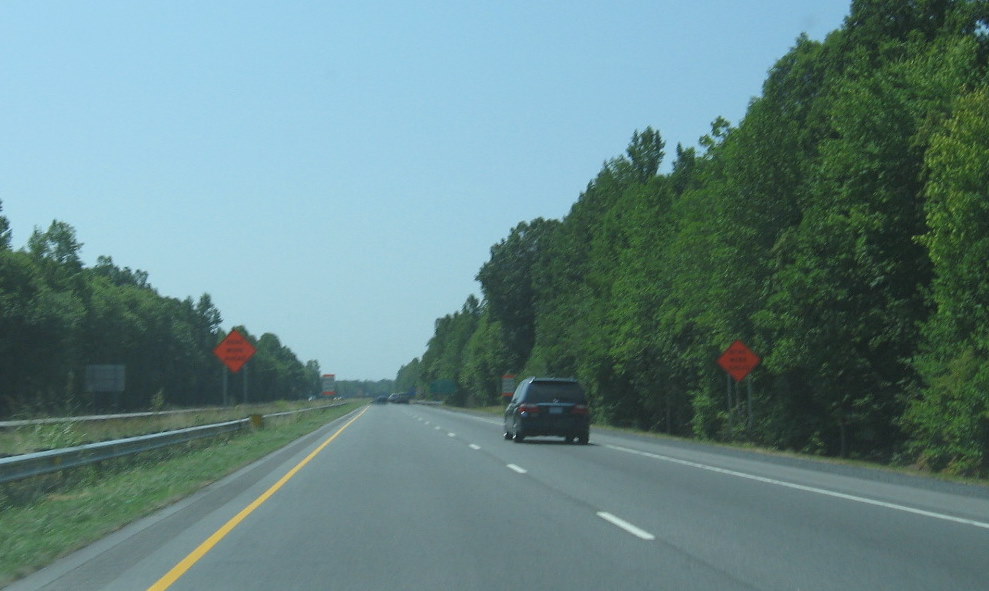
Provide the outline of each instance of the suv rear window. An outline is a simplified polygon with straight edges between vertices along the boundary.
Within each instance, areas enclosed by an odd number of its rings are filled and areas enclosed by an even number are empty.
[[[559,402],[583,404],[585,400],[584,392],[578,384],[573,382],[542,382],[534,381],[529,385],[526,396],[526,402],[533,403],[544,403]]]

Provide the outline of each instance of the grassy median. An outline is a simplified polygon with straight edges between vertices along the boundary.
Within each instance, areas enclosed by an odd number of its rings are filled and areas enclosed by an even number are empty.
[[[134,520],[172,503],[311,432],[354,409],[356,404],[346,405],[279,418],[268,423],[265,428],[183,451],[170,457],[133,463],[125,468],[106,470],[81,469],[87,471],[66,486],[46,487],[46,491],[28,496],[10,485],[0,492],[0,587],[50,563],[57,558],[97,540]]]

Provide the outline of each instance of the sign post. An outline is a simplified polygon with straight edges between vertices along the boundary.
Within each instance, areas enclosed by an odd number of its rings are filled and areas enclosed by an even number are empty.
[[[256,352],[256,348],[240,333],[236,330],[232,330],[213,350],[214,354],[223,362],[232,373],[237,373]],[[227,406],[227,373],[224,371],[223,396],[223,404]],[[245,371],[243,386],[243,401],[247,403],[247,376]]]
[[[737,384],[741,382],[761,362],[761,358],[740,340],[736,340],[718,359],[718,363]],[[732,429],[734,407],[731,379],[729,379],[727,392],[729,429]],[[752,427],[752,390],[751,379],[748,383],[747,412],[747,426],[750,431]]]

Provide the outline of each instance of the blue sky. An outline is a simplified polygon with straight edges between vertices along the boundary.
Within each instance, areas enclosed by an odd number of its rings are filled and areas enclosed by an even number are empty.
[[[718,115],[738,123],[774,62],[786,53],[802,31],[818,41],[840,26],[849,9],[849,0],[381,1],[74,1],[4,0],[0,5],[0,200],[18,249],[35,229],[58,219],[75,227],[86,265],[107,254],[119,266],[145,270],[160,294],[180,298],[210,293],[228,327],[243,324],[255,335],[272,332],[303,361],[314,359],[340,379],[392,379],[400,366],[423,354],[437,318],[459,310],[469,294],[481,295],[474,277],[494,246],[521,220],[563,217],[605,161],[621,154],[635,130],[651,126],[661,132],[672,155],[677,143],[693,147]]]

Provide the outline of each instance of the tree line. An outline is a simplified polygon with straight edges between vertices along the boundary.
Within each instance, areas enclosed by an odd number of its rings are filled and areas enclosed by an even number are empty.
[[[371,398],[390,394],[394,392],[394,380],[382,379],[380,380],[336,380],[336,392],[338,396],[345,398]]]
[[[476,273],[484,298],[469,296],[460,310],[437,320],[424,354],[398,371],[398,389],[451,384],[449,403],[488,406],[500,400],[498,377],[503,374],[577,376],[589,391],[598,419],[611,424],[721,441],[744,440],[780,449],[906,463],[959,474],[989,474],[989,2],[982,0],[855,0],[842,26],[819,43],[802,36],[770,70],[761,91],[737,126],[719,117],[696,147],[677,146],[669,173],[659,173],[667,151],[659,130],[635,131],[625,153],[606,162],[562,220],[537,219],[517,224]],[[742,340],[763,358],[742,388],[733,386],[715,360],[734,340]]]
[[[100,256],[94,266],[85,267],[79,256],[81,246],[71,225],[55,219],[46,230],[35,229],[24,248],[13,250],[9,221],[0,214],[0,417],[45,413],[72,413],[84,410],[131,410],[177,406],[221,405],[225,368],[212,351],[227,334],[221,329],[222,316],[208,294],[180,299],[161,295],[149,282],[147,272],[117,267],[110,256]],[[320,369],[316,360],[303,363],[271,332],[255,337],[243,326],[236,327],[258,350],[243,370],[228,377],[228,402],[254,402],[300,398],[319,392]],[[124,393],[86,392],[86,367],[92,365],[124,365],[125,387]]]

